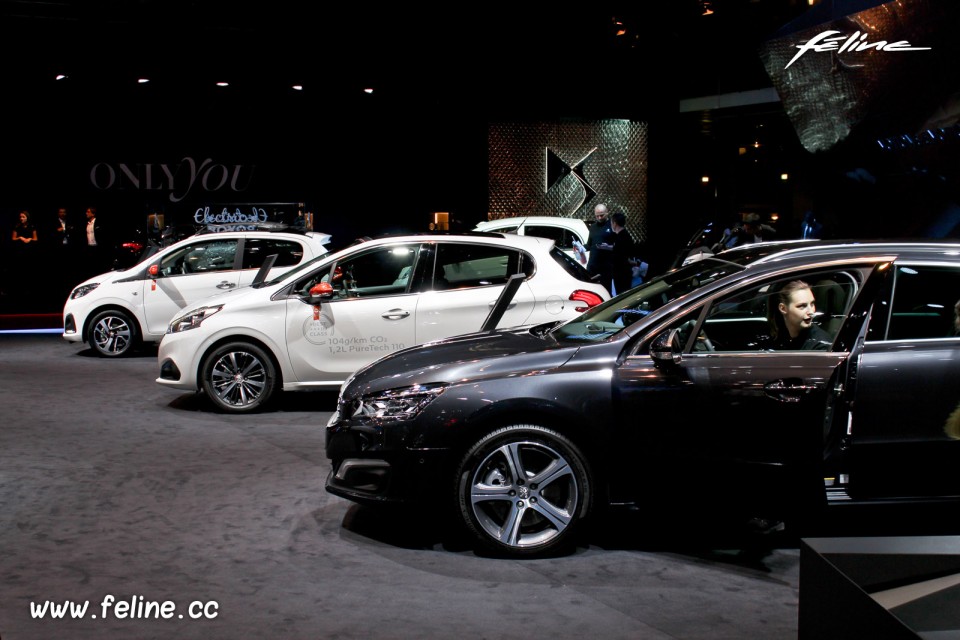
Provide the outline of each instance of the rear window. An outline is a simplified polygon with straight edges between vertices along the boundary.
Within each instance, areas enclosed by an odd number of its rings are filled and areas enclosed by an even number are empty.
[[[559,248],[555,245],[550,252],[551,257],[570,275],[580,281],[589,283],[592,282],[590,273],[574,258]]]
[[[538,225],[527,225],[525,228],[525,235],[547,238],[554,240],[556,245],[562,249],[569,250],[573,249],[573,242],[575,238],[579,240],[570,230],[561,227]]]

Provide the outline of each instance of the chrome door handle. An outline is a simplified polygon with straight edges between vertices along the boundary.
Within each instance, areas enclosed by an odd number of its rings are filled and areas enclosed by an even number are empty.
[[[512,302],[507,305],[507,309],[511,309],[515,307],[517,303],[518,302]],[[491,308],[495,307],[496,301],[491,301],[488,306]]]
[[[216,288],[224,290],[229,289],[236,287],[236,284],[225,280],[217,284]]]
[[[397,320],[405,318],[409,316],[410,312],[399,309],[393,309],[380,315],[382,318],[390,320]]]

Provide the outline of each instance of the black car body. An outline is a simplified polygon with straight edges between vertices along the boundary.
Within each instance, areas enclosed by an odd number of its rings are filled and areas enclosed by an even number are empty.
[[[912,242],[805,242],[761,243],[732,249],[672,271],[619,296],[566,323],[478,333],[430,343],[390,355],[357,372],[341,389],[337,410],[327,426],[327,453],[333,465],[325,486],[330,493],[367,505],[424,501],[449,506],[481,545],[512,556],[551,553],[567,546],[590,514],[607,505],[640,505],[679,498],[730,508],[773,508],[790,516],[834,504],[952,500],[960,496],[960,442],[948,423],[960,410],[960,341],[955,306],[960,298],[960,244]],[[827,351],[772,351],[767,320],[774,291],[797,278],[810,284],[817,300],[817,322],[834,340]]]

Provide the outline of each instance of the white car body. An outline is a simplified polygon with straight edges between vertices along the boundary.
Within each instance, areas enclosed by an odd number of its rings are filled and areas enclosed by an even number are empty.
[[[224,294],[185,309],[172,323],[158,350],[159,383],[173,389],[203,390],[220,411],[251,412],[267,404],[275,392],[339,387],[353,372],[384,355],[411,346],[480,329],[512,273],[527,274],[498,327],[568,320],[611,296],[604,286],[591,282],[585,269],[546,239],[503,234],[393,236],[355,244],[262,285]],[[332,297],[313,303],[307,292],[319,282],[338,287]]]
[[[589,235],[589,229],[585,221],[577,218],[568,218],[553,216],[524,216],[497,219],[479,222],[473,230],[510,233],[548,238],[554,240],[557,246],[585,265],[590,253],[585,250]]]
[[[277,254],[278,258],[270,274],[271,278],[328,252],[329,235],[316,232],[251,230],[197,234],[162,249],[128,269],[104,273],[89,279],[74,287],[65,304],[63,312],[64,324],[63,339],[72,342],[89,342],[94,351],[105,357],[123,356],[143,342],[160,343],[171,319],[187,306],[210,296],[250,285],[267,255]]]

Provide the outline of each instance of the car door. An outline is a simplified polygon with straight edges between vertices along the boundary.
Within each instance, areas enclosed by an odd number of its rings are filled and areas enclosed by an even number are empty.
[[[511,274],[522,273],[529,277],[535,269],[530,256],[516,249],[503,245],[455,242],[437,242],[425,247],[422,259],[433,266],[413,285],[420,291],[416,321],[416,342],[421,343],[480,330]],[[528,282],[523,281],[498,326],[506,327],[524,324],[532,314],[536,300]]]
[[[298,381],[319,384],[341,381],[361,367],[386,354],[415,344],[415,326],[418,296],[410,292],[413,273],[419,253],[419,243],[399,243],[362,249],[329,263],[298,280],[286,301],[286,336],[289,359]],[[329,282],[334,289],[334,297],[318,306],[306,304],[301,298],[315,283]]]
[[[241,281],[237,262],[239,241],[235,238],[209,237],[184,244],[175,250],[164,255],[158,262],[159,270],[156,278],[148,278],[144,281],[143,300],[143,311],[149,333],[161,334],[165,332],[167,324],[179,310],[199,300],[237,287]]]
[[[852,381],[855,396],[846,443],[846,490],[853,499],[942,497],[960,495],[960,434],[950,432],[950,421],[960,419],[960,344],[955,309],[960,297],[960,267],[955,265],[915,262],[897,262],[889,274],[884,292],[872,311],[869,329],[857,367],[856,379]]]
[[[826,351],[772,350],[768,339],[777,289],[795,279],[810,283],[817,296],[823,291],[818,282],[843,283],[845,297],[838,312],[843,316],[856,296],[865,275],[858,268],[840,271],[792,271],[748,283],[720,293],[688,310],[650,336],[639,336],[634,352],[614,370],[614,395],[629,450],[653,461],[654,476],[637,473],[637,480],[647,484],[632,489],[649,492],[652,481],[706,501],[757,503],[784,508],[784,494],[799,495],[820,502],[824,494],[819,465],[824,447],[824,433],[832,423],[849,352],[835,340],[834,348]],[[649,357],[665,345],[670,337],[670,357]],[[834,328],[830,334],[836,340],[841,328]]]

